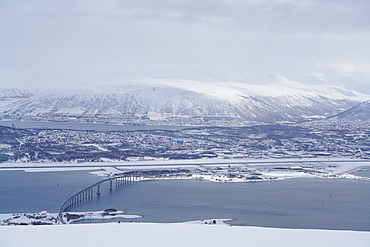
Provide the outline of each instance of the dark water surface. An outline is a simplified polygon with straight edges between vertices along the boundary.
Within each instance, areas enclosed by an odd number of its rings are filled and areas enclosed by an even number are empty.
[[[304,228],[317,229],[333,229],[370,230],[370,182],[338,179],[334,180],[324,179],[294,179],[292,180],[250,183],[216,183],[207,181],[191,180],[174,180],[146,181],[128,185],[111,193],[106,193],[96,200],[83,204],[72,209],[79,211],[101,210],[112,207],[126,210],[128,214],[139,214],[145,217],[136,221],[131,219],[125,221],[175,222],[206,218],[231,218],[235,220],[229,223],[236,225],[245,225],[271,227]]]
[[[236,219],[230,224],[273,227],[362,230],[370,231],[370,182],[364,181],[337,179],[294,179],[281,181],[238,183],[218,183],[200,180],[167,180],[145,181],[134,183],[109,191],[107,182],[102,188],[101,196],[72,208],[71,211],[93,211],[113,208],[126,210],[127,214],[137,214],[145,216],[137,221],[162,222],[175,222],[206,218],[229,218]],[[0,171],[0,213],[38,212],[44,210],[52,212],[57,212],[66,199],[75,193],[103,179],[92,175],[86,171],[26,173],[22,171]],[[128,219],[125,221],[136,221],[133,219]],[[84,223],[92,221],[81,221]]]
[[[366,177],[370,178],[370,169],[369,167],[365,167],[367,168],[364,168],[358,171],[352,172],[351,174],[358,176]]]
[[[39,172],[27,173],[23,171],[0,171],[0,213],[31,213],[46,210],[50,212],[58,212],[61,206],[70,196],[96,182],[103,179],[90,174],[86,171],[60,172]]]
[[[92,123],[84,123],[62,122],[39,122],[17,121],[0,121],[0,125],[5,126],[12,127],[13,125],[18,128],[38,128],[61,129],[65,129],[84,130],[107,131],[124,131],[147,130],[152,130],[156,129],[165,130],[175,130],[184,129],[188,127],[186,126],[160,125],[116,125],[112,124]]]

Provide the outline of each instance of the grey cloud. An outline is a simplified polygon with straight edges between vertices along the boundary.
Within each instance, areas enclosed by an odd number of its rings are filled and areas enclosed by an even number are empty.
[[[172,21],[177,18],[165,18],[170,15],[183,17],[190,16],[189,21],[194,22],[195,19],[201,22],[206,18],[227,18],[234,21],[231,24],[237,25],[238,28],[245,29],[259,28],[263,30],[272,31],[270,30],[302,32],[308,31],[313,32],[342,32],[367,31],[369,27],[369,20],[370,2],[361,0],[347,1],[312,0],[294,1],[279,1],[275,0],[255,1],[238,1],[205,0],[201,1],[123,1],[117,5],[122,9],[129,9],[141,13],[145,12],[144,19],[151,14],[161,21]]]
[[[61,73],[87,74],[113,70],[139,74],[143,71],[163,71],[168,74],[168,69],[176,69],[198,71],[205,71],[209,74],[218,74],[217,78],[234,79],[242,79],[259,70],[270,70],[294,79],[305,74],[315,74],[325,75],[328,70],[342,73],[345,67],[335,66],[342,61],[354,61],[356,65],[369,64],[370,50],[370,8],[370,1],[360,0],[233,0],[182,0],[134,0],[130,1],[114,0],[70,0],[58,1],[46,0],[20,1],[0,1],[0,70],[6,68],[20,68]],[[358,69],[351,72],[363,78],[369,75]]]
[[[79,17],[88,19],[89,17],[120,21],[145,21],[176,22],[187,24],[214,25],[208,20],[229,20],[223,24],[240,31],[254,31],[295,32],[315,32],[332,33],[367,32],[370,27],[370,1],[354,0],[350,1],[340,0],[335,1],[327,0],[298,0],[294,1],[286,0],[237,1],[217,0],[173,0],[149,1],[145,0],[125,1],[116,1],[112,0],[102,1],[39,1],[39,5],[23,2],[24,6],[29,6],[30,14],[47,17],[66,17],[70,18]],[[216,25],[221,24],[217,21]]]

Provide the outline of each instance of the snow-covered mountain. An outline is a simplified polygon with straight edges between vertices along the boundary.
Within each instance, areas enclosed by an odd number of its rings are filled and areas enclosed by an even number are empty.
[[[308,122],[303,125],[305,126],[311,126],[309,127],[315,126],[323,128],[358,128],[362,128],[370,126],[370,101],[365,101],[354,106],[349,109],[342,112],[326,118],[325,119]]]
[[[25,90],[13,88],[3,88],[5,89],[0,88],[0,100],[12,99],[27,98],[28,98],[34,95],[35,94],[29,91],[30,90]]]
[[[264,83],[263,85],[232,83],[221,83],[224,85],[256,98],[261,101],[291,116],[295,119],[305,118],[308,119],[314,116],[320,117],[327,116],[343,111],[353,106],[358,103],[368,99],[370,97],[353,91],[347,90],[339,87],[322,85],[307,85],[289,80],[277,74],[270,74],[261,78],[252,77],[254,78],[250,82]]]
[[[332,117],[330,118],[343,119],[357,121],[370,121],[370,101],[365,101],[351,108]]]
[[[320,125],[333,126],[345,126],[360,127],[369,126],[370,124],[370,101],[365,101],[347,110],[340,113],[327,118],[327,119],[320,121],[319,122]]]
[[[281,121],[289,121],[300,120],[314,116],[321,117],[336,114],[370,98],[369,96],[341,88],[330,86],[317,85],[313,86],[290,81],[282,76],[270,73],[268,76],[260,77],[258,83],[265,83],[261,85],[233,82],[205,82],[182,80],[135,78],[123,78],[113,77],[83,85],[83,84],[45,90],[41,90],[37,93],[24,93],[18,98],[8,96],[10,92],[22,92],[15,89],[0,90],[0,119],[62,120],[75,118],[83,121],[109,121],[114,118],[116,123],[130,122],[134,119],[141,120],[171,121],[186,120],[188,124],[194,119],[221,119],[271,123]]]

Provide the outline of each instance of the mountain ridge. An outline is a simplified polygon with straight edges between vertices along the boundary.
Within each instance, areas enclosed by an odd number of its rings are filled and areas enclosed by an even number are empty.
[[[120,123],[143,120],[163,120],[170,124],[180,120],[191,123],[193,118],[202,119],[231,119],[248,122],[274,123],[284,121],[298,121],[309,119],[314,116],[321,118],[337,114],[362,102],[370,99],[370,96],[339,87],[320,85],[313,86],[291,81],[279,75],[273,74],[266,79],[272,83],[265,85],[260,85],[237,82],[204,82],[184,80],[158,79],[153,79],[141,77],[109,78],[103,83],[97,82],[90,84],[76,84],[63,88],[46,89],[23,94],[22,98],[17,98],[15,93],[10,101],[4,92],[9,92],[9,89],[0,89],[0,119],[23,119],[54,120],[63,116],[67,120],[73,117],[90,121],[108,121],[112,117]],[[14,93],[22,91],[13,89]]]

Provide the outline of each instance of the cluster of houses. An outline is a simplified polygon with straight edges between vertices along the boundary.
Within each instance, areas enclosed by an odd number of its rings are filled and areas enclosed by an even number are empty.
[[[192,128],[177,130],[158,130],[114,131],[94,131],[47,129],[34,129],[24,132],[11,140],[4,139],[0,140],[0,161],[31,162],[43,161],[48,162],[77,161],[81,162],[88,161],[130,160],[161,159],[184,159],[217,158],[234,159],[243,158],[266,159],[293,158],[338,157],[369,159],[370,155],[370,131],[357,129],[333,130],[321,130],[306,128],[283,126],[255,126],[253,127],[212,127]]]

